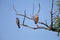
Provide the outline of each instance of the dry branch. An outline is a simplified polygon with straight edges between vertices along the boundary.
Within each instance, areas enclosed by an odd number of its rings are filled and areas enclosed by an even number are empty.
[[[50,12],[51,16],[51,29],[53,29],[53,12],[52,14],[53,10],[53,6],[54,0],[52,0],[52,4],[51,13]]]
[[[29,26],[25,24],[24,25],[22,24],[19,25],[23,26],[33,29],[42,29],[51,30],[42,26],[39,26],[34,28],[33,26]]]
[[[24,25],[26,14],[26,10],[24,11],[25,15],[23,21],[23,25]]]

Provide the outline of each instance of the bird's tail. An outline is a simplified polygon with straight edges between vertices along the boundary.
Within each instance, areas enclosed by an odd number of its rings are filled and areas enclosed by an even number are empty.
[[[36,24],[37,24],[36,20],[35,23]]]
[[[18,25],[18,28],[20,28],[20,25]]]

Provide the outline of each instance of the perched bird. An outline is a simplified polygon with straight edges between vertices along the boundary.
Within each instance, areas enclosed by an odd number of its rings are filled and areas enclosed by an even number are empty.
[[[37,24],[39,20],[39,16],[40,8],[40,2],[39,4],[39,8],[37,12],[34,17],[35,24]]]
[[[16,23],[18,26],[19,29],[20,27],[20,23],[18,18],[16,18]]]
[[[33,17],[35,24],[37,24],[39,19],[39,15],[40,9],[40,2],[39,4],[39,8],[37,12],[36,12],[35,16],[34,13],[34,3],[33,6],[33,11],[32,16],[33,14],[34,16],[33,16]]]
[[[36,25],[38,23],[38,19],[39,19],[38,15],[35,15],[34,20]]]

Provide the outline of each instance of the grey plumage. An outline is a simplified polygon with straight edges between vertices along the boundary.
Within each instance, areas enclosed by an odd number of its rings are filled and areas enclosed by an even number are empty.
[[[20,23],[18,18],[16,18],[16,23],[18,26],[19,29],[20,27]]]

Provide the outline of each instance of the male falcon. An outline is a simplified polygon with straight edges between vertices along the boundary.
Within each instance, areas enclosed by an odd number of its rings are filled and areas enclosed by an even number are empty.
[[[16,23],[18,26],[19,29],[20,27],[20,23],[18,18],[16,18]]]

